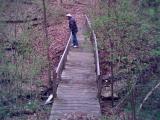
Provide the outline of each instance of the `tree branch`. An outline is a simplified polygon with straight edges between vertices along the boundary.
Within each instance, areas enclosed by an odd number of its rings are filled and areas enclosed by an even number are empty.
[[[160,81],[155,87],[151,89],[152,90],[148,92],[148,93],[141,104],[140,105],[139,110],[138,108],[138,113],[139,113],[141,109],[143,106],[143,105],[152,94],[160,85]]]

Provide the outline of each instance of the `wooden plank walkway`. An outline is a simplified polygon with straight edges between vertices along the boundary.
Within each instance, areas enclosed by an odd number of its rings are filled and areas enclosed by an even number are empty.
[[[89,115],[90,116],[94,116],[98,117],[101,115],[100,110],[99,100],[97,98],[97,90],[96,77],[94,59],[93,48],[90,41],[86,39],[85,38],[81,29],[78,34],[79,46],[79,48],[71,48],[67,57],[67,61],[65,67],[65,68],[62,73],[62,80],[58,87],[57,94],[58,95],[53,104],[51,112],[50,119],[48,120],[57,120],[62,118],[65,114],[74,113],[85,113]]]

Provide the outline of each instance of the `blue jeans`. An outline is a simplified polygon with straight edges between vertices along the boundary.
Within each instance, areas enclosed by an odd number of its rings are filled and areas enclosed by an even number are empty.
[[[75,47],[75,45],[78,46],[78,42],[76,34],[78,33],[72,32],[72,42]]]

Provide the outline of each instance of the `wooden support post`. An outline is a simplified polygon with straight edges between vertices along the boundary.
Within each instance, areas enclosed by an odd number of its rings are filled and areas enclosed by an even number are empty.
[[[111,89],[112,103],[112,107],[114,107],[114,90],[113,86],[114,82],[114,77],[113,64],[114,63],[113,58],[114,57],[113,54],[113,50],[114,46],[112,40],[110,40],[111,54],[111,66],[110,64],[111,68],[111,79],[112,77],[111,82]]]
[[[54,71],[53,76],[53,99],[57,97],[57,86],[58,88],[57,83],[57,75]]]
[[[52,80],[51,75],[52,77],[51,72],[51,66],[52,64],[51,59],[49,53],[49,39],[48,35],[47,22],[47,16],[46,5],[45,0],[42,0],[43,9],[43,13],[44,21],[43,19],[44,28],[45,38],[44,38],[46,43],[47,49],[47,53],[48,67],[48,87],[51,88],[52,86]]]
[[[132,120],[136,120],[136,111],[135,104],[136,106],[135,101],[135,90],[134,88],[131,92],[130,102],[131,102],[132,116]]]
[[[101,96],[102,84],[102,80],[101,76],[99,76],[97,77],[98,87],[98,95],[97,95],[99,99]]]

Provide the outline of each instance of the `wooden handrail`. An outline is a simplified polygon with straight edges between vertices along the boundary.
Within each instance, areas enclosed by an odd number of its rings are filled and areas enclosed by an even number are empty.
[[[96,67],[97,75],[101,75],[100,70],[99,56],[98,47],[96,35],[95,34],[93,30],[93,34],[92,32],[93,36],[93,37],[95,44],[95,48],[96,62]]]
[[[96,67],[96,73],[97,75],[101,75],[100,70],[99,57],[98,47],[97,40],[95,33],[91,26],[91,22],[89,20],[87,16],[86,15],[86,20],[88,25],[91,32],[91,35],[93,39],[94,43],[94,53],[95,51],[94,55],[95,53]]]
[[[70,47],[71,37],[71,33],[70,36],[64,51],[59,63],[57,69],[56,68],[56,72],[59,76],[61,74],[64,67],[64,65],[66,61],[68,53]]]
[[[93,29],[92,28],[91,23],[86,15],[86,22],[88,27],[91,34],[90,34],[92,39],[93,39],[94,53],[96,70],[97,79],[98,89],[98,96],[99,98],[101,94],[102,84],[101,73],[100,69],[99,56],[98,47],[96,35]]]
[[[53,81],[53,97],[54,99],[57,95],[57,88],[59,83],[61,79],[62,70],[64,69],[65,63],[67,59],[67,56],[69,51],[71,40],[72,33],[71,35],[70,33],[70,36],[64,51],[60,60],[58,66],[56,70],[56,76],[53,76],[54,79],[55,77],[55,81]]]

